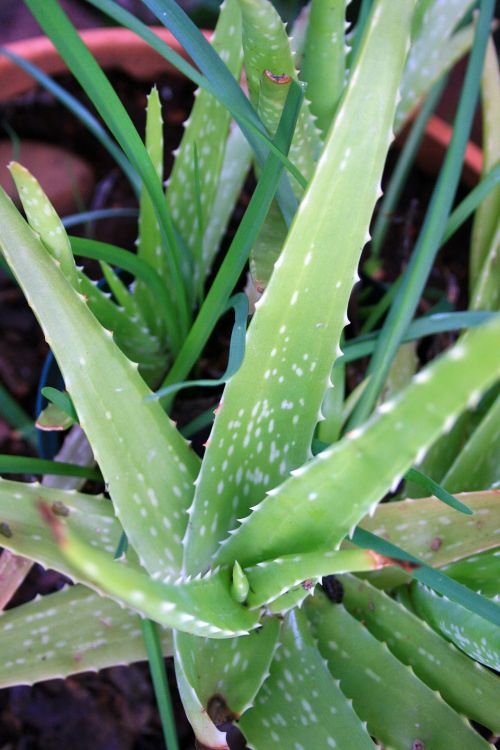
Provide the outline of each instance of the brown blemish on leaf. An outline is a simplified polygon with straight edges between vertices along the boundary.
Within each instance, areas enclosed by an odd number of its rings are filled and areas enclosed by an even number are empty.
[[[267,68],[264,72],[264,76],[270,81],[279,85],[285,85],[289,84],[293,81],[290,75],[284,74],[275,74]]]
[[[38,508],[44,522],[49,526],[57,544],[62,545],[65,543],[66,539],[63,526],[51,509],[49,505],[44,501],[40,500],[38,503]]]
[[[13,533],[9,525],[5,522],[1,522],[0,525],[0,534],[5,537],[10,539],[13,535]]]
[[[440,548],[442,544],[442,540],[440,537],[437,537],[433,538],[429,545],[431,550],[434,551],[438,551]]]
[[[417,739],[413,741],[411,750],[425,750],[425,745],[423,741],[418,739]]]
[[[382,555],[381,555],[371,550],[369,552],[374,558],[376,565],[375,569],[379,569],[388,566],[397,566],[408,572],[412,572],[420,567],[419,563],[414,563],[410,561]]]
[[[302,582],[302,587],[307,591],[312,590],[310,589],[314,588],[314,583],[311,579],[307,579]]]
[[[210,697],[207,703],[207,714],[215,725],[218,726],[230,723],[237,719],[238,715],[233,712],[228,706],[224,697],[220,694],[216,693]]]

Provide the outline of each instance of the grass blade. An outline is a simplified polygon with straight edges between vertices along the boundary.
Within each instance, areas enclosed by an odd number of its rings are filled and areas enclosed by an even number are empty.
[[[452,203],[460,177],[463,157],[477,101],[481,74],[494,7],[494,0],[481,0],[481,8],[472,51],[470,56],[457,114],[455,118],[453,136],[429,206],[423,227],[409,265],[403,277],[401,286],[385,322],[368,370],[370,380],[359,401],[349,422],[351,428],[364,422],[372,410],[381,391],[391,364],[405,330],[408,326],[417,306],[443,236]]]
[[[176,731],[173,709],[163,657],[162,645],[157,624],[149,620],[141,618],[141,628],[148,658],[151,676],[154,688],[156,700],[161,720],[162,728],[167,750],[178,750],[179,746]]]

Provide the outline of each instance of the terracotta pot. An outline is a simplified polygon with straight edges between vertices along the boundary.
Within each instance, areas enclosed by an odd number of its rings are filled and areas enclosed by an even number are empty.
[[[113,68],[121,70],[138,79],[147,80],[162,72],[169,71],[177,75],[177,70],[163,58],[144,41],[131,31],[121,28],[97,28],[79,32],[81,37],[101,66],[108,69]],[[435,175],[439,170],[452,134],[452,126],[439,117],[435,115],[430,118],[422,144],[417,157],[417,163],[423,170]],[[37,65],[46,72],[52,75],[63,73],[68,69],[51,42],[44,36],[23,40],[6,46],[14,52]],[[0,57],[0,102],[29,91],[37,85],[34,80],[7,58]],[[480,147],[469,141],[464,159],[463,182],[470,187],[474,186],[480,178],[482,162],[482,153]],[[165,41],[172,49],[186,57],[186,55],[173,35],[163,27],[151,27],[152,31]],[[404,132],[398,140],[404,139]],[[210,32],[204,32],[209,38]]]
[[[138,79],[145,80],[153,78],[160,73],[167,71],[177,73],[177,69],[172,66],[143,40],[128,29],[120,28],[97,28],[81,31],[79,35],[103,69],[119,69]],[[41,68],[45,72],[51,75],[61,74],[67,71],[67,67],[52,43],[47,37],[39,36],[26,39],[6,45],[6,48]],[[0,103],[33,89],[37,84],[32,78],[10,60],[0,56]],[[152,31],[163,40],[175,51],[187,58],[183,50],[173,35],[163,27],[151,27]]]
[[[431,174],[438,174],[452,136],[453,126],[438,116],[432,115],[428,121],[425,134],[418,155],[418,164],[425,171]],[[481,175],[483,158],[482,149],[470,140],[465,151],[462,174],[462,182],[471,188],[477,184]]]

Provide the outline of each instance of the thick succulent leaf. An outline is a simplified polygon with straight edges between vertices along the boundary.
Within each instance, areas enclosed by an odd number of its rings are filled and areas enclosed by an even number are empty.
[[[31,685],[39,681],[65,677],[80,672],[99,670],[110,666],[128,664],[147,658],[141,630],[139,616],[98,595],[81,585],[77,585],[20,606],[3,613],[0,618],[0,627],[3,655],[0,665],[0,687],[23,684]],[[162,631],[162,647],[165,655],[172,654],[172,639],[170,631]]]
[[[389,143],[398,85],[406,51],[405,28],[409,28],[413,0],[393,4],[380,0],[361,55],[357,74],[351,81],[315,174],[299,208],[278,264],[250,326],[244,363],[225,389],[222,407],[217,415],[198,484],[187,542],[186,562],[193,571],[207,564],[223,534],[263,496],[265,491],[281,483],[291,470],[303,464],[310,454],[310,445],[344,325],[346,309],[360,255],[379,190],[379,183]]]
[[[294,473],[284,484],[272,491],[221,547],[217,559],[221,561],[238,560],[243,566],[282,555],[335,547],[383,497],[386,493],[418,459],[419,454],[442,433],[449,429],[468,403],[477,402],[482,392],[492,385],[500,375],[500,361],[497,344],[500,331],[500,321],[496,321],[470,333],[444,355],[419,373],[401,394],[380,406],[367,423],[349,433],[340,441]]]
[[[412,586],[411,593],[411,602],[418,615],[423,618],[433,627],[471,657],[494,670],[500,671],[500,628],[496,625],[430,589],[420,583],[415,582]]]
[[[276,76],[297,78],[293,56],[285,26],[276,10],[269,0],[238,0],[241,11],[242,21],[244,60],[250,98],[256,108],[259,104],[262,77],[266,70]],[[298,119],[289,154],[290,160],[296,165],[307,181],[312,176],[321,148],[319,133],[314,123],[307,101],[304,101]],[[259,113],[269,131],[274,133],[283,104],[279,86],[271,86],[268,91],[274,90],[275,98],[274,115],[272,112],[273,102],[271,97],[267,97],[267,106],[263,107],[259,106]],[[303,192],[294,181],[293,187],[299,194]]]
[[[150,391],[131,362],[125,357],[90,312],[81,296],[71,287],[52,258],[22,219],[5,193],[0,193],[1,244],[2,249],[41,325],[60,367],[80,420],[108,486],[117,513],[131,543],[150,572],[175,573],[179,569],[182,555],[181,538],[185,528],[185,510],[191,501],[193,480],[199,461],[156,401],[145,401]]]
[[[307,602],[307,613],[313,624],[313,631],[322,655],[326,658],[331,672],[340,682],[341,689],[353,702],[354,709],[362,719],[366,720],[370,733],[392,750],[407,750],[418,747],[445,750],[454,747],[463,747],[471,750],[488,749],[490,745],[480,735],[435,692],[421,681],[409,666],[401,663],[391,652],[385,643],[380,642],[340,604],[333,604],[324,596],[317,595]],[[382,696],[379,700],[373,700],[376,695]]]
[[[500,547],[477,555],[473,555],[467,558],[444,567],[443,570],[449,576],[488,597],[497,597],[500,601],[500,578],[498,574],[499,570]]]
[[[425,10],[421,15],[419,28],[414,35],[401,87],[401,100],[398,106],[395,122],[396,133],[402,128],[407,118],[436,81],[449,70],[471,47],[474,34],[473,27],[470,25],[454,33],[456,26],[473,4],[473,0],[436,0],[429,2],[424,1]]]
[[[261,688],[254,706],[241,717],[240,726],[250,746],[255,750],[282,750],[286,748],[297,750],[336,748],[340,750],[373,750],[374,745],[367,732],[341,691],[336,680],[332,679],[309,631],[307,623],[301,611],[295,610],[287,616],[282,629],[281,644],[274,657],[269,678]]]
[[[256,565],[245,569],[244,573],[248,580],[250,591],[247,602],[250,608],[255,608],[273,602],[284,594],[300,585],[307,591],[313,588],[315,579],[335,573],[356,572],[374,570],[382,567],[389,562],[370,550],[357,550],[348,550],[321,552],[314,552],[296,555],[286,556],[273,561],[261,562]]]
[[[70,490],[62,490],[44,486],[37,483],[29,484],[0,479],[0,518],[4,532],[1,538],[1,545],[16,553],[35,561],[47,568],[54,569],[76,580],[82,580],[74,566],[70,565],[55,542],[46,524],[42,521],[38,508],[39,501],[47,502],[52,510],[94,548],[100,549],[112,556],[117,547],[122,531],[122,527],[115,517],[112,503],[102,496],[90,496]]]
[[[279,618],[266,618],[262,628],[245,637],[222,640],[211,640],[177,632],[175,638],[176,669],[182,669],[184,679],[191,689],[192,695],[185,707],[199,742],[208,748],[213,737],[221,734],[216,727],[238,718],[245,711],[250,708],[264,681],[268,678],[270,665],[276,649],[280,628]]]
[[[70,283],[76,288],[78,287],[77,272],[69,240],[63,224],[36,178],[26,169],[18,163],[13,162],[10,166],[10,171],[13,178],[28,221],[33,230],[37,233],[50,254],[60,265],[62,271]]]
[[[325,137],[331,123],[345,84],[346,62],[344,33],[345,29],[346,0],[312,0],[302,60],[300,77],[307,85],[307,94],[312,114],[317,117],[317,125]]]
[[[493,190],[476,211],[471,242],[470,281],[472,304],[476,309],[485,308],[492,308],[491,300],[487,299],[481,284],[481,275],[490,265],[489,274],[500,285],[499,273],[498,252],[499,243],[500,186]],[[497,54],[493,40],[489,40],[483,71],[481,90],[481,98],[483,121],[483,175],[487,174],[500,159],[500,130],[498,126],[500,119],[500,72]],[[490,290],[496,294],[498,303],[498,286]]]
[[[214,638],[225,638],[237,635],[245,635],[252,629],[258,626],[259,613],[253,613],[235,601],[231,594],[231,571],[227,568],[220,568],[203,577],[159,581],[156,577],[151,577],[139,569],[124,565],[108,554],[91,546],[58,520],[47,508],[44,513],[48,520],[61,551],[71,566],[81,573],[88,585],[107,595],[142,615],[163,625],[193,634]]]
[[[219,181],[203,238],[203,262],[207,273],[210,271],[213,261],[218,250],[250,167],[252,158],[252,151],[245,137],[237,126],[233,126],[230,131],[226,143]]]
[[[343,576],[341,580],[343,588],[343,603],[349,613],[365,625],[373,636],[388,646],[392,654],[404,664],[411,666],[417,676],[433,690],[439,691],[445,701],[457,711],[498,733],[500,729],[500,718],[498,710],[498,691],[500,687],[500,679],[487,670],[479,667],[460,651],[455,649],[423,621],[393,599],[367,582],[351,576]]]
[[[152,202],[144,185],[141,186],[138,228],[137,254],[156,270],[163,280],[167,289],[171,281],[160,230]],[[155,86],[147,99],[145,142],[145,146],[160,179],[163,180],[163,122],[160,97]],[[165,334],[163,319],[158,310],[151,291],[143,281],[137,279],[134,293],[152,331],[159,335]]]
[[[401,547],[434,567],[439,567],[481,551],[496,548],[500,543],[500,491],[490,491],[460,494],[456,497],[473,510],[473,515],[467,518],[434,498],[408,499],[403,501],[380,504],[372,517],[366,517],[360,522],[363,528]]]
[[[442,482],[443,486],[452,492],[461,491],[469,491],[498,486],[500,482],[500,395],[467,442],[447,472]]]
[[[177,226],[193,257],[193,282],[198,291],[202,288],[207,270],[206,255],[199,242],[212,218],[217,188],[222,182],[222,174],[230,114],[220,101],[204,90],[197,90],[194,106],[187,122],[183,138],[175,159],[173,170],[168,182],[167,199]],[[242,69],[241,25],[240,11],[236,0],[227,0],[221,4],[221,11],[211,44],[234,77],[238,80]],[[198,155],[199,181],[195,180],[195,149]],[[201,206],[201,217],[196,212],[197,200]]]

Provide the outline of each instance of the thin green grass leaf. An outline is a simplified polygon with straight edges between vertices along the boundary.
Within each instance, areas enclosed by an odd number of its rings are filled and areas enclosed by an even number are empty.
[[[466,505],[460,501],[446,490],[439,484],[423,473],[413,468],[411,468],[405,475],[406,480],[413,482],[422,488],[426,494],[433,494],[435,497],[456,510],[467,515],[472,515],[473,511]]]
[[[0,473],[6,474],[8,473],[38,475],[63,476],[72,476],[99,481],[102,477],[99,470],[89,467],[37,458],[5,455],[0,455]]]
[[[424,224],[399,290],[384,325],[368,369],[370,379],[349,422],[350,429],[364,422],[372,410],[381,391],[394,356],[418,304],[444,233],[449,213],[461,174],[463,156],[471,126],[478,94],[481,74],[494,7],[494,0],[481,0],[481,8],[470,58],[454,124],[453,136],[429,206]]]

